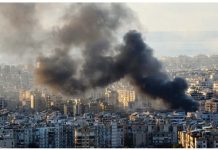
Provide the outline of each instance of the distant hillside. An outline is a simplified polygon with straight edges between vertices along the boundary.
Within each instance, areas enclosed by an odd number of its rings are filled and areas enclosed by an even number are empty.
[[[181,56],[175,57],[163,57],[159,60],[163,62],[163,64],[164,68],[168,70],[179,70],[196,69],[218,69],[218,55],[213,55],[209,56],[203,55],[198,55],[193,57],[182,55]]]

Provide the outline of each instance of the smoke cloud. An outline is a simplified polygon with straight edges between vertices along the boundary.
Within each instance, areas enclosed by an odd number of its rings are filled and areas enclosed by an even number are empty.
[[[54,31],[55,40],[60,45],[51,56],[42,56],[38,58],[39,65],[36,71],[38,82],[46,85],[65,94],[72,95],[77,95],[89,89],[99,87],[103,87],[119,80],[124,77],[128,77],[131,81],[140,91],[153,97],[154,98],[161,98],[173,109],[181,108],[187,111],[193,111],[197,109],[197,103],[190,97],[185,94],[188,86],[185,80],[181,78],[175,78],[174,80],[170,80],[166,73],[163,70],[161,64],[153,55],[153,51],[144,41],[140,33],[134,30],[127,32],[123,39],[123,44],[117,44],[117,33],[120,28],[127,23],[135,20],[129,9],[120,4],[106,5],[103,7],[93,4],[78,4],[74,9],[69,8],[64,16],[65,24]],[[83,52],[82,53],[83,62],[82,63],[70,55],[70,50],[76,48]]]
[[[114,66],[114,58],[108,55],[113,51],[112,47],[117,40],[116,34],[119,28],[125,23],[135,19],[130,10],[124,6],[119,4],[103,5],[99,6],[95,4],[78,4],[77,6],[73,5],[66,13],[63,19],[65,23],[62,27],[58,28],[54,31],[54,36],[56,41],[62,47],[55,50],[54,54],[50,57],[39,57],[40,66],[37,71],[37,78],[39,82],[47,85],[51,85],[52,88],[57,89],[67,94],[73,95],[78,94],[90,88],[101,86],[105,86],[121,78],[121,76],[117,74],[111,74],[111,70]],[[75,47],[79,47],[82,52],[84,64],[80,67],[78,66],[80,62],[72,64],[76,61],[70,56],[70,49]],[[79,78],[75,75],[79,73]],[[63,68],[60,71],[59,68]]]
[[[124,39],[125,43],[122,47],[121,57],[121,63],[127,64],[126,66],[127,73],[131,78],[136,86],[142,91],[146,93],[155,98],[160,98],[164,100],[170,107],[170,108],[175,109],[182,108],[188,111],[195,110],[197,109],[197,103],[190,97],[185,94],[186,89],[187,90],[188,86],[185,80],[181,78],[175,78],[172,82],[169,78],[166,73],[162,70],[160,62],[154,57],[153,58],[152,49],[147,46],[143,41],[141,34],[135,31],[130,31],[125,35]]]
[[[1,27],[1,49],[3,53],[6,53],[11,54],[15,53],[20,56],[28,54],[37,52],[36,49],[40,49],[40,41],[37,41],[35,34],[37,29],[41,27],[39,26],[35,11],[36,7],[35,4],[9,4],[5,3],[7,4],[1,4],[0,6],[1,22],[2,29]],[[10,35],[9,33],[10,30]]]
[[[49,52],[48,47],[52,47],[51,42],[52,44],[52,35],[51,31],[44,29],[42,25],[42,18],[39,13],[43,11],[42,5],[37,3],[2,3],[0,6],[0,20],[1,18],[0,27],[1,25],[0,32],[1,36],[0,37],[0,51],[3,60],[5,55],[6,62],[19,63],[33,63],[36,58],[39,54]],[[45,5],[50,6],[50,3]]]

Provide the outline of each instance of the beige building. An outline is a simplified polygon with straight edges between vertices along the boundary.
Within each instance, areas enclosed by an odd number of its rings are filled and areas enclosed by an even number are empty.
[[[218,130],[216,129],[209,129],[205,130],[199,129],[200,130],[186,131],[178,131],[178,143],[184,148],[218,148]]]
[[[215,81],[213,84],[213,90],[216,92],[218,92],[218,81]]]
[[[121,103],[124,108],[128,107],[129,102],[135,101],[136,97],[135,91],[131,90],[117,90],[118,94],[118,102]]]
[[[206,100],[205,103],[205,111],[210,112],[218,112],[218,99],[209,99],[211,100]]]
[[[22,104],[22,106],[26,106],[30,107],[31,103],[31,91],[23,90],[24,91],[20,91],[19,98],[19,99]]]
[[[199,131],[194,132],[196,131],[191,132],[187,131],[178,131],[178,143],[181,144],[182,147],[185,148],[207,148],[207,142],[206,138],[201,136],[201,132],[200,131],[198,132]]]
[[[44,99],[39,91],[35,91],[31,94],[30,98],[31,102],[31,108],[37,111],[41,111],[45,109],[46,106],[45,99]]]

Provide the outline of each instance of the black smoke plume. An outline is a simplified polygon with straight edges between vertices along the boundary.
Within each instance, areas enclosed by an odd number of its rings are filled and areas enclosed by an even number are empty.
[[[181,78],[176,78],[172,81],[163,70],[161,64],[153,55],[153,50],[146,45],[143,40],[140,33],[134,30],[130,31],[124,35],[124,43],[117,46],[116,39],[116,33],[124,23],[131,21],[133,17],[128,9],[118,4],[101,7],[91,4],[86,4],[84,5],[78,5],[72,12],[68,10],[66,17],[68,20],[65,25],[55,31],[54,35],[62,48],[56,49],[53,55],[47,57],[43,56],[38,59],[39,65],[36,71],[38,81],[43,84],[45,84],[63,93],[71,95],[76,95],[89,89],[97,87],[103,87],[119,80],[124,77],[128,77],[136,87],[144,93],[156,98],[161,98],[173,109],[181,108],[187,111],[193,111],[197,109],[197,103],[190,97],[185,94],[188,86],[185,80]],[[79,68],[81,62],[77,60],[70,55],[70,49],[74,48],[78,48],[82,51],[83,63]]]

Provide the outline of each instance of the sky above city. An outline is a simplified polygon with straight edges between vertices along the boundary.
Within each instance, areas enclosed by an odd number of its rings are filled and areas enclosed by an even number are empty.
[[[134,14],[138,19],[141,26],[141,29],[144,34],[144,37],[148,45],[154,49],[154,53],[157,57],[166,56],[172,56],[185,55],[194,56],[199,54],[203,54],[208,55],[218,54],[218,4],[208,3],[144,3],[126,3],[127,6],[133,10]],[[52,22],[51,19],[52,19],[50,15],[46,15],[44,19],[44,23],[48,22]],[[62,11],[58,9],[58,5],[53,5],[54,11],[58,15],[58,11]],[[49,28],[52,24],[47,23]]]
[[[192,56],[200,54],[210,55],[214,54],[218,54],[218,4],[196,3],[152,3],[154,4],[148,3],[140,4],[137,3],[133,4],[127,4],[137,15],[145,31],[145,37],[147,42],[154,50],[156,56],[169,56],[188,55]]]
[[[193,56],[201,54],[209,55],[218,54],[218,3],[179,3],[124,3],[135,13],[133,13],[138,20],[140,25],[136,27],[128,28],[126,29],[133,29],[135,28],[141,32],[147,44],[154,49],[154,55],[158,57],[167,56],[171,56],[186,55]],[[48,39],[50,37],[43,37],[43,32],[49,32],[55,29],[55,27],[62,25],[61,19],[66,8],[70,5],[66,3],[50,3],[48,4],[38,4],[35,8],[35,13],[32,20],[27,20],[29,25],[22,27],[22,20],[11,29],[9,25],[11,14],[13,11],[7,12],[7,8],[1,4],[0,11],[0,17],[1,21],[0,26],[0,46],[1,60],[19,60],[20,58],[14,57],[10,51],[12,49],[17,46],[21,49],[26,47],[22,45],[23,41],[21,41],[19,37],[27,35],[24,42],[28,42],[28,32],[31,30],[35,30],[33,39],[38,39],[43,38],[37,42],[39,43]],[[34,18],[38,21],[38,26],[40,30],[36,28],[30,28],[33,23],[35,27]],[[31,49],[31,46],[36,47],[35,43],[28,43],[28,49]],[[10,42],[12,36],[13,38],[11,45],[4,44]],[[17,7],[13,8],[15,15],[17,12]],[[20,56],[25,55],[26,50],[24,53],[20,53]],[[119,38],[122,39],[122,34]],[[125,23],[129,25],[129,22]],[[37,48],[41,50],[41,47]],[[27,55],[26,59],[30,55]],[[20,13],[26,12],[24,11]]]

